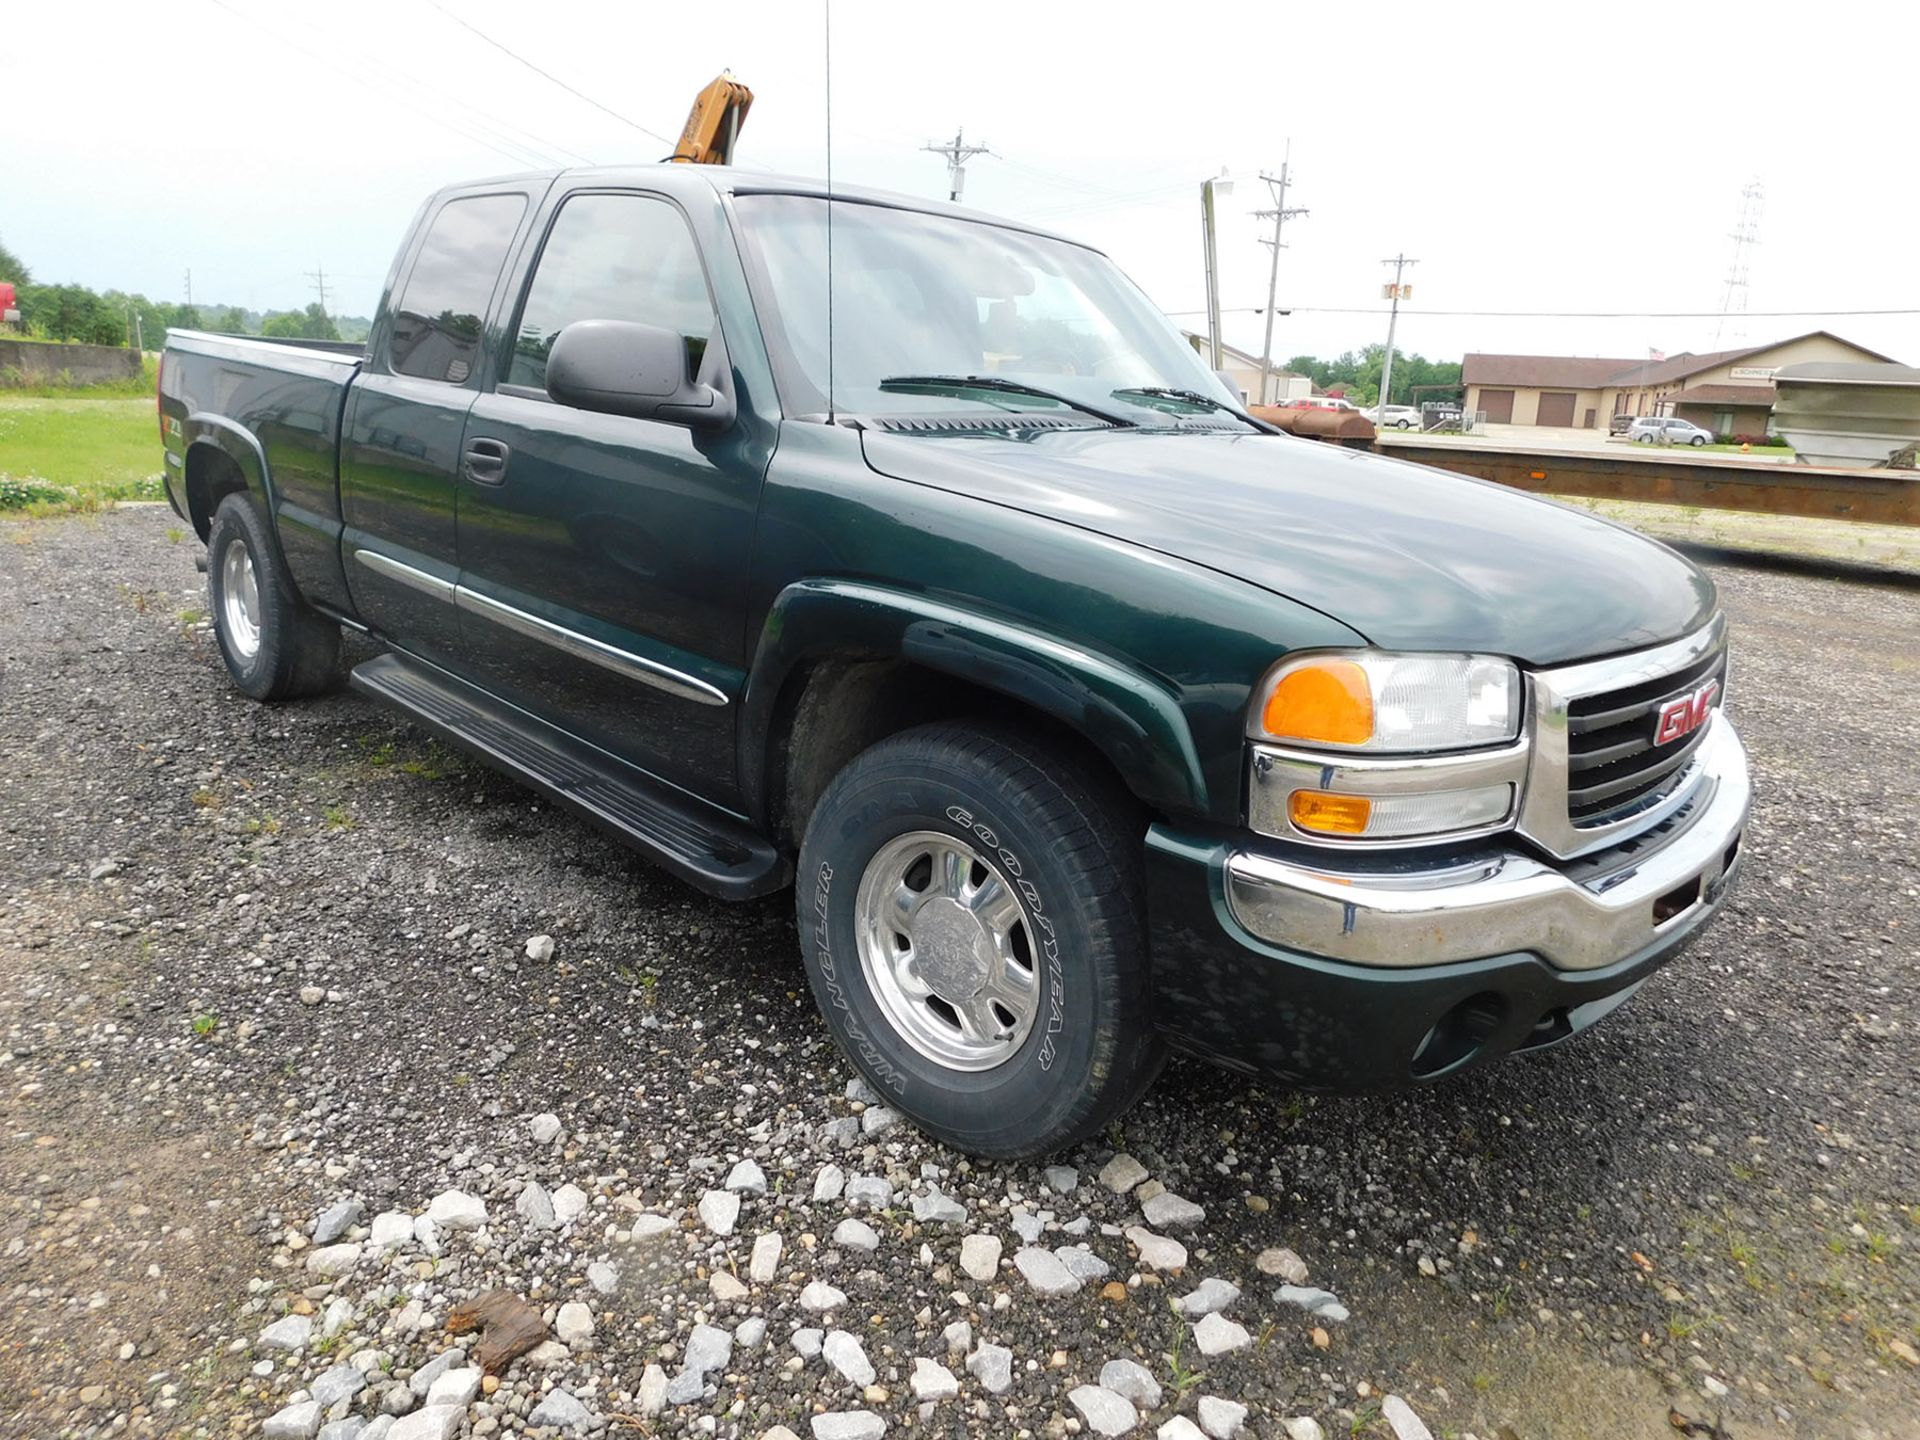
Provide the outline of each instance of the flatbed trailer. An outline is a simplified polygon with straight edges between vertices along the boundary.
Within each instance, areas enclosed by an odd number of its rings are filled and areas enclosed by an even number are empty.
[[[1509,448],[1472,441],[1381,434],[1373,445],[1377,452],[1540,494],[1597,498],[1894,525],[1920,525],[1920,471],[1839,469],[1690,454],[1676,449],[1651,452],[1642,446],[1618,455],[1599,450],[1542,450]]]

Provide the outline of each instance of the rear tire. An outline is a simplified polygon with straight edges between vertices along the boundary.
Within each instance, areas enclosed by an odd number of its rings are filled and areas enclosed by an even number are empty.
[[[838,1043],[876,1091],[929,1134],[965,1152],[999,1159],[1048,1154],[1096,1133],[1137,1101],[1164,1065],[1166,1047],[1152,1025],[1139,825],[1114,787],[1071,754],[997,729],[942,723],[900,733],[863,752],[832,781],[810,819],[801,851],[797,906],[805,961],[815,997]]]
[[[298,596],[264,519],[246,495],[235,493],[220,501],[208,538],[208,578],[211,609],[221,652],[236,687],[256,700],[269,701],[309,696],[328,690],[336,674],[340,645],[339,626],[313,610]]]

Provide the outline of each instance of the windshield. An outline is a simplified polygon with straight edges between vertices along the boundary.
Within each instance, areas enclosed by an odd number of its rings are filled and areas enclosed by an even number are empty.
[[[833,201],[832,401],[829,405],[826,205],[821,197],[744,194],[735,201],[750,251],[767,283],[762,307],[784,401],[794,413],[906,414],[1039,412],[1101,423],[1065,401],[1123,414],[1145,426],[1209,417],[1215,425],[1235,423],[1216,406],[1239,408],[1238,397],[1210,372],[1175,328],[1108,259],[1083,247],[984,222],[848,201]],[[968,388],[966,377],[988,377],[1000,384]],[[1152,391],[1188,391],[1187,398]]]

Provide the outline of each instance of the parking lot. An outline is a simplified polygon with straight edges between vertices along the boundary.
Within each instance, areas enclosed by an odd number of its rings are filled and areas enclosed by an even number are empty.
[[[354,1416],[410,1411],[429,1388],[412,1378],[461,1339],[443,1329],[452,1306],[496,1286],[529,1300],[555,1337],[475,1397],[471,1434],[516,1433],[566,1422],[622,1436],[805,1434],[819,1412],[878,1415],[890,1434],[1069,1435],[1086,1427],[1069,1394],[1121,1359],[1149,1372],[1137,1434],[1245,1406],[1244,1436],[1393,1435],[1403,1402],[1437,1437],[1920,1436],[1920,903],[1920,588],[1911,573],[1712,556],[1734,637],[1730,711],[1752,751],[1757,796],[1743,887],[1701,941],[1584,1041],[1413,1094],[1337,1100],[1272,1091],[1184,1062],[1106,1139],[1044,1167],[975,1163],[924,1141],[854,1089],[806,993],[788,897],[730,909],[652,872],[610,841],[344,691],[305,705],[260,708],[231,691],[209,636],[194,541],[162,507],[0,526],[0,739],[8,781],[0,797],[0,1145],[0,1433],[250,1435],[330,1374]],[[1117,1152],[1202,1210],[1172,1258],[1141,1253],[1137,1201],[1101,1182]],[[1171,1302],[1211,1278],[1238,1289],[1220,1312],[1245,1340],[1203,1355]],[[1072,1292],[1043,1294],[1010,1260],[1031,1242],[1077,1252]],[[1275,1296],[1300,1271],[1349,1314],[1344,1322]],[[445,1223],[382,1241],[376,1219],[430,1211]],[[260,1338],[289,1315],[297,1346]]]

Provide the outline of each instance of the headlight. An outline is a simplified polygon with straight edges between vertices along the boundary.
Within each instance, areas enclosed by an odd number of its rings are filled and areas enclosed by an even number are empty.
[[[1308,746],[1381,753],[1413,753],[1467,749],[1511,742],[1519,733],[1522,682],[1515,666],[1501,658],[1471,655],[1320,652],[1284,661],[1267,676],[1248,715],[1251,736]]]

